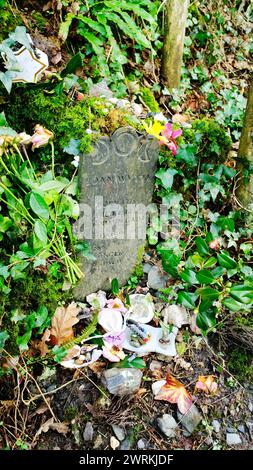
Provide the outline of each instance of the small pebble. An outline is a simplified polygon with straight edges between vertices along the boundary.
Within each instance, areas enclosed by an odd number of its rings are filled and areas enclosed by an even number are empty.
[[[241,444],[242,442],[240,437],[239,434],[235,433],[227,433],[226,436],[226,441],[227,445],[232,446]]]
[[[88,421],[86,424],[83,434],[83,437],[84,441],[92,441],[94,432],[92,423]]]

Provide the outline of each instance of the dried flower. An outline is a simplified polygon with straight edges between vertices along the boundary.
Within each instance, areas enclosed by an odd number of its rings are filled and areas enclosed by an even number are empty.
[[[54,134],[50,131],[46,129],[42,126],[38,124],[35,127],[35,132],[31,139],[32,145],[32,150],[39,148],[45,145],[49,142],[49,140],[53,138]]]
[[[218,239],[214,239],[216,240],[212,240],[209,244],[209,247],[214,250],[219,250],[220,248],[220,240]]]

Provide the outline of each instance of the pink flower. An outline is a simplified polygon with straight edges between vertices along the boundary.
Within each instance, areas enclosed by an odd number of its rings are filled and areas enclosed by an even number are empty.
[[[53,139],[54,133],[46,129],[42,126],[38,124],[35,127],[35,132],[31,139],[32,145],[32,150],[39,148],[47,144],[52,137]]]
[[[167,139],[167,142],[165,143],[170,150],[171,150],[173,155],[175,156],[177,152],[178,146],[176,142],[176,139],[180,136],[182,135],[182,129],[173,130],[173,127],[171,123],[167,123],[165,126],[163,131],[162,132],[163,136]]]
[[[214,239],[216,240],[212,240],[209,244],[209,247],[214,250],[219,250],[220,248],[220,240],[218,239]]]
[[[127,310],[124,305],[122,301],[118,298],[114,298],[116,299],[109,299],[107,302],[107,306],[112,309],[115,309],[121,312],[121,313],[125,313]]]
[[[112,346],[109,342],[108,344],[105,340],[102,350],[103,350],[103,356],[111,362],[119,362],[119,361],[124,359],[125,358],[125,354],[122,349],[115,345]]]

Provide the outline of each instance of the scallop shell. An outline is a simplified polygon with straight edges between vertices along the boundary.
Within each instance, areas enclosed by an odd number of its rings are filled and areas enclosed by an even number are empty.
[[[150,294],[145,295],[143,294],[133,294],[129,296],[130,300],[130,305],[129,314],[128,318],[135,321],[139,323],[149,323],[152,319],[154,315],[154,305],[152,301],[152,298]]]
[[[100,312],[98,316],[98,322],[106,332],[116,332],[118,333],[122,331],[123,327],[123,320],[122,315],[118,310],[109,308],[103,308]]]

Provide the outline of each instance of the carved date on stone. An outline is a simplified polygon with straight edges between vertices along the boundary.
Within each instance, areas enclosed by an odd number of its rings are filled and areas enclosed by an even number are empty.
[[[153,191],[156,167],[159,153],[159,143],[151,137],[139,133],[130,127],[122,127],[115,131],[111,137],[107,136],[101,138],[94,146],[92,153],[81,156],[79,175],[80,195],[80,217],[77,224],[76,230],[79,240],[86,240],[90,243],[92,255],[96,256],[96,260],[81,259],[84,277],[75,290],[75,298],[82,299],[88,294],[99,289],[109,289],[111,279],[117,278],[122,286],[126,282],[135,266],[138,254],[145,241],[148,218],[155,206],[151,204]]]

